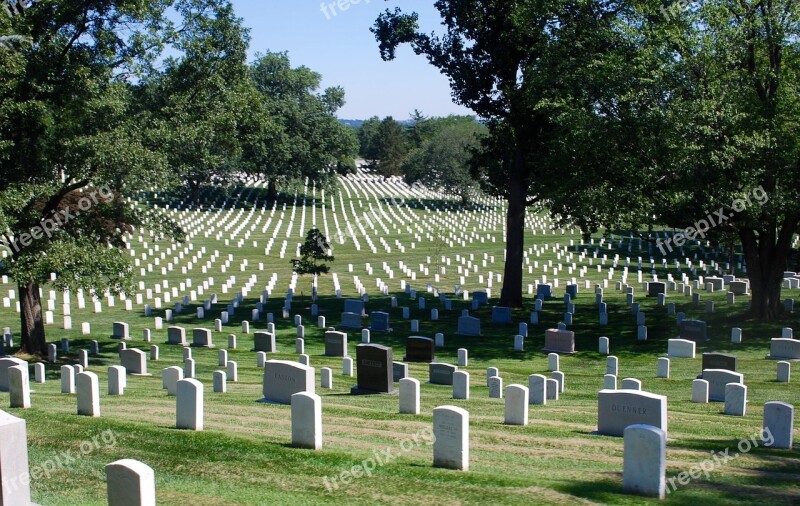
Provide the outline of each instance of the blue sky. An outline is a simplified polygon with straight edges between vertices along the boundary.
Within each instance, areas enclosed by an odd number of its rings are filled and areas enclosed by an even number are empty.
[[[394,61],[386,63],[380,59],[377,43],[369,29],[379,14],[388,8],[398,7],[419,12],[421,26],[428,31],[435,30],[441,33],[440,20],[431,0],[340,0],[347,10],[340,10],[336,0],[325,0],[327,15],[321,7],[323,0],[232,0],[237,14],[251,30],[250,58],[257,52],[274,51],[288,51],[293,66],[304,65],[323,75],[323,87],[341,86],[345,89],[347,103],[338,113],[339,118],[364,119],[374,115],[382,117],[390,115],[397,119],[406,119],[416,107],[428,116],[445,116],[449,114],[472,114],[469,110],[452,102],[448,80],[429,64],[424,56],[416,56],[408,46],[402,47]]]

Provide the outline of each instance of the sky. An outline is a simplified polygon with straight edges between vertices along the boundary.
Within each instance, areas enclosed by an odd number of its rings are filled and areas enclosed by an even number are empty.
[[[398,120],[406,120],[415,109],[419,109],[427,116],[446,116],[450,114],[473,114],[470,110],[452,103],[448,79],[426,61],[425,56],[417,56],[407,45],[400,48],[394,61],[384,62],[380,57],[377,43],[369,29],[382,11],[399,6],[405,10],[419,12],[421,27],[428,32],[434,30],[441,33],[440,18],[431,0],[265,0],[232,0],[237,15],[244,19],[244,25],[251,29],[250,60],[259,52],[274,51],[287,51],[293,66],[306,66],[323,76],[323,87],[342,86],[346,93],[346,105],[336,114],[343,119],[366,119],[372,116],[391,116]]]

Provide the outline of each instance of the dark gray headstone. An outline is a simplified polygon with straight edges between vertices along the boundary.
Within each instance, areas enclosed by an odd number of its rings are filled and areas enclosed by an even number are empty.
[[[733,355],[721,353],[712,352],[710,353],[702,353],[702,370],[711,369],[722,369],[736,372],[737,368],[737,357]]]
[[[357,377],[358,385],[351,389],[351,394],[396,393],[393,383],[393,370],[392,349],[381,345],[373,344],[359,344],[356,348]]]
[[[406,341],[406,355],[403,361],[414,362],[432,362],[435,358],[435,344],[434,340],[429,338],[416,336],[409,336]]]
[[[512,314],[511,308],[507,307],[496,306],[492,308],[492,323],[501,324],[509,324],[513,323]]]
[[[431,384],[442,385],[453,385],[453,375],[458,369],[458,367],[454,365],[445,363],[431,363],[429,366],[429,381]]]

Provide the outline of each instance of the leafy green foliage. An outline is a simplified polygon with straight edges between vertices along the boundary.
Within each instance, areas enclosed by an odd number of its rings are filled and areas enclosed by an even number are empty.
[[[325,236],[317,228],[313,228],[308,231],[305,242],[300,248],[300,252],[301,258],[291,260],[291,264],[294,272],[300,275],[310,274],[317,275],[328,273],[331,268],[323,262],[333,262],[336,258],[329,254],[330,246]]]
[[[447,118],[425,119],[415,124],[415,135],[419,137],[420,146],[410,151],[403,162],[402,169],[405,181],[409,184],[420,183],[431,188],[435,188],[460,197],[463,205],[467,206],[477,190],[477,183],[470,175],[470,164],[473,152],[479,147],[481,137],[486,134],[487,129],[471,117],[459,117],[454,116]]]
[[[371,118],[364,123],[359,131],[360,152],[367,162],[368,168],[385,177],[402,175],[402,162],[408,151],[408,143],[405,130],[401,124],[389,116],[380,121],[377,117]]]

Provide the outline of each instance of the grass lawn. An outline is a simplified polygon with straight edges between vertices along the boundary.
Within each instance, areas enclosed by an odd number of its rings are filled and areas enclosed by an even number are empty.
[[[534,296],[526,296],[526,309],[514,311],[514,325],[492,325],[489,306],[470,313],[481,318],[483,337],[455,336],[456,320],[470,304],[452,293],[459,280],[457,254],[476,265],[463,285],[469,292],[486,287],[477,277],[503,273],[503,209],[498,207],[472,211],[436,210],[436,202],[387,185],[371,185],[352,180],[336,196],[308,192],[305,207],[301,188],[294,213],[291,196],[273,212],[251,204],[260,191],[246,191],[232,210],[167,211],[197,233],[191,239],[192,246],[164,277],[160,271],[189,245],[179,245],[156,265],[151,254],[134,272],[150,288],[165,278],[173,288],[190,278],[194,289],[213,276],[215,284],[175,318],[175,324],[191,328],[209,327],[253,275],[253,288],[223,331],[213,333],[215,345],[225,349],[228,334],[238,335],[238,349],[229,351],[229,359],[239,363],[239,383],[228,383],[228,394],[211,393],[212,373],[217,369],[217,350],[193,349],[198,378],[205,386],[205,430],[199,433],[175,430],[175,399],[161,389],[161,369],[182,363],[182,348],[166,345],[166,326],[158,331],[140,304],[126,312],[121,300],[96,315],[87,297],[87,309],[78,309],[72,293],[72,331],[62,330],[61,293],[55,304],[55,324],[47,327],[49,342],[69,337],[72,351],[47,367],[47,383],[33,384],[32,409],[8,411],[27,421],[30,466],[42,474],[31,483],[34,502],[45,505],[105,505],[105,464],[124,458],[138,459],[155,469],[158,504],[224,505],[261,504],[642,504],[656,501],[622,493],[623,439],[591,434],[597,427],[597,394],[603,383],[605,356],[598,353],[598,336],[609,336],[612,354],[619,357],[620,378],[640,378],[644,390],[668,396],[669,424],[667,475],[677,485],[664,502],[671,504],[800,504],[800,462],[797,451],[754,448],[743,454],[736,445],[760,431],[765,402],[779,400],[800,405],[800,390],[796,383],[776,383],[776,362],[767,359],[770,338],[780,337],[782,327],[800,328],[795,312],[767,325],[746,319],[746,296],[729,305],[724,292],[701,293],[701,305],[676,292],[668,293],[678,312],[708,322],[710,342],[698,345],[697,359],[672,359],[670,379],[656,378],[656,359],[666,354],[667,340],[678,336],[676,320],[643,293],[635,275],[639,256],[643,257],[645,280],[650,279],[649,254],[625,240],[620,249],[581,244],[577,230],[542,231],[545,218],[531,215],[526,248],[537,246],[541,256],[530,253],[524,283],[559,278],[554,299],[545,303],[538,325],[530,325],[524,353],[512,351],[518,322],[528,322]],[[394,360],[401,360],[411,323],[401,317],[404,305],[420,323],[419,336],[445,335],[445,347],[436,349],[437,361],[457,364],[457,349],[468,348],[471,400],[452,400],[452,388],[427,384],[428,364],[410,364],[409,375],[421,381],[421,415],[399,415],[397,396],[350,396],[357,379],[343,376],[341,358],[324,357],[324,338],[310,312],[311,279],[298,279],[291,315],[303,315],[307,353],[317,371],[317,391],[323,402],[323,449],[317,452],[291,448],[290,406],[260,403],[263,370],[257,368],[252,335],[241,334],[241,320],[247,320],[274,272],[278,279],[263,312],[274,312],[279,352],[269,358],[296,361],[294,323],[280,314],[291,277],[289,262],[307,229],[327,223],[330,237],[344,227],[344,211],[352,221],[374,210],[371,219],[362,219],[376,252],[354,224],[357,235],[335,243],[333,273],[337,273],[343,298],[336,298],[332,274],[319,278],[319,307],[329,326],[339,323],[345,297],[358,297],[355,275],[369,293],[368,309],[390,312],[393,332],[372,335],[372,342],[394,347]],[[582,287],[575,303],[576,354],[561,356],[566,388],[558,401],[531,408],[527,427],[503,425],[503,400],[489,398],[485,368],[498,367],[505,385],[526,383],[530,373],[549,375],[543,333],[563,319],[565,282],[573,277],[601,284],[616,253],[622,257],[604,293],[610,324],[601,328],[593,290]],[[708,350],[736,354],[747,386],[749,403],[745,417],[723,416],[721,403],[692,404],[690,383],[701,371],[700,353]],[[433,469],[430,435],[433,407],[456,405],[470,412],[470,472]],[[160,361],[148,363],[152,377],[129,377],[124,397],[106,396],[107,366],[118,364],[117,342],[110,338],[113,321],[128,321],[133,338],[127,346],[150,350],[142,338],[143,329],[152,329],[153,344],[160,345]],[[77,361],[77,349],[88,349],[91,340],[100,341],[101,354],[90,358],[90,368],[101,380],[101,418],[77,417],[75,396],[60,394],[59,366]],[[629,281],[647,318],[648,341],[638,342],[636,320],[616,285],[627,257],[631,259]],[[676,477],[727,448],[738,456],[681,486]],[[384,451],[394,457],[370,473],[342,485],[340,474]],[[157,258],[172,245],[137,232],[130,240],[136,259],[158,244]],[[0,309],[0,326],[9,326],[19,337],[19,318],[13,308]],[[402,278],[428,300],[424,311],[400,289]],[[452,312],[425,289],[428,282],[453,299]],[[333,368],[333,390],[319,389],[320,367]],[[195,310],[214,292],[220,301],[198,321]],[[438,283],[434,279],[434,266],[441,255],[452,262]],[[681,275],[655,261],[659,279]],[[732,327],[743,328],[743,343],[730,343]],[[351,331],[349,350],[353,356],[361,333]],[[382,295],[376,287],[378,277],[389,286],[389,295]],[[501,284],[494,280],[491,303],[496,305]],[[81,335],[80,322],[91,322],[92,335]],[[220,253],[205,274],[200,271],[216,250]],[[227,294],[220,288],[232,275],[237,279]],[[705,314],[706,300],[716,301],[715,314]],[[413,281],[399,267],[401,261],[417,275]],[[438,234],[463,239],[463,243],[440,241]],[[204,246],[206,254],[180,273]],[[251,323],[251,331],[265,329],[264,320]],[[439,309],[440,321],[430,321],[431,308]],[[428,276],[418,268],[432,257]],[[384,198],[398,195],[406,199],[402,205]],[[548,260],[564,268],[554,276]],[[784,297],[798,297],[798,290],[784,290]],[[600,273],[596,271],[604,254],[609,256]],[[0,285],[2,298],[14,286]],[[284,259],[279,254],[284,240],[288,241]],[[560,250],[570,244],[571,260]],[[154,272],[139,273],[150,262]],[[8,393],[3,393],[0,404],[8,405]],[[384,261],[393,271],[392,279],[383,267]],[[274,237],[269,256],[264,250]]]

